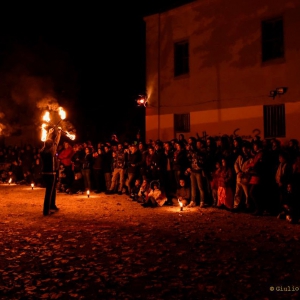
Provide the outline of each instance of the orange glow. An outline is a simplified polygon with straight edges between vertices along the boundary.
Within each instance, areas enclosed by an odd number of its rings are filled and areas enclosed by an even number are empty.
[[[43,117],[43,121],[48,122],[50,122],[50,115],[49,111],[46,111]]]
[[[44,141],[42,142],[46,141],[47,137],[47,130],[45,128],[47,125],[44,123],[41,128],[42,128],[41,141]]]
[[[66,136],[72,140],[75,140],[76,137],[75,134],[70,134],[70,133],[66,131],[65,134],[66,132]]]
[[[10,178],[8,182],[9,184],[10,185],[12,181],[12,178]]]
[[[87,195],[88,199],[90,195],[90,191],[88,190],[87,190]]]
[[[60,116],[63,121],[66,117],[66,112],[62,109],[64,108],[60,107],[58,109],[58,113]]]
[[[184,210],[183,209],[183,204],[180,200],[179,198],[178,201],[178,202],[180,206],[180,211]]]
[[[34,183],[31,183],[31,187],[33,190],[34,186]]]

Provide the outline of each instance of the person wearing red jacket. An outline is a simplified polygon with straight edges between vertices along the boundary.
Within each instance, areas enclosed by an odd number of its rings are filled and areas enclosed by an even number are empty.
[[[74,154],[74,152],[73,148],[68,142],[64,142],[64,149],[58,154],[58,158],[60,162],[60,164],[62,164],[64,168],[64,172],[66,176],[65,180],[66,184],[66,189],[65,187],[66,192],[70,192],[69,191],[72,186],[74,179],[74,173],[73,169],[72,158]]]

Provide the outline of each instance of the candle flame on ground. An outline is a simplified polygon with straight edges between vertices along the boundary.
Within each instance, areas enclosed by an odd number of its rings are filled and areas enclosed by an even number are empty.
[[[183,207],[183,203],[178,199],[178,204],[179,202],[180,207]]]

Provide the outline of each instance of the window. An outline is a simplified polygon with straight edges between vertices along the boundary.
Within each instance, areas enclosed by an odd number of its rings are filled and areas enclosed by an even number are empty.
[[[266,138],[281,137],[285,137],[286,133],[285,122],[285,108],[284,104],[280,105],[270,105],[264,106],[264,137]]]
[[[174,128],[175,132],[189,132],[190,130],[190,114],[188,113],[186,114],[174,114]]]
[[[283,19],[281,18],[277,18],[275,19],[267,20],[262,22],[262,61],[265,62],[274,59],[279,58],[283,58],[284,56],[284,40],[283,23]]]
[[[189,73],[189,45],[187,41],[185,41],[181,42],[175,43],[174,48],[174,77]]]

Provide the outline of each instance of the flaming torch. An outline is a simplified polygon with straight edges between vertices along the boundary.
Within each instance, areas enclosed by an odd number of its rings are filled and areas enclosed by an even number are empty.
[[[88,199],[90,195],[90,191],[88,190],[87,190],[87,195]]]
[[[34,183],[31,183],[31,187],[33,191],[34,185]]]
[[[42,124],[42,132],[41,141],[45,142],[48,134],[46,129],[47,125],[46,123],[48,123],[49,126],[53,126],[53,129],[55,129],[60,123],[62,121],[66,118],[66,111],[61,107],[59,107],[57,111],[57,112],[60,117],[60,118],[59,122],[55,125],[51,122],[50,113],[49,111],[45,111],[45,112],[42,118],[45,123]],[[62,130],[62,134],[63,132],[69,139],[74,140],[76,139],[75,134],[73,134],[67,131]]]
[[[178,202],[180,206],[180,211],[183,211],[183,204],[180,200],[179,198],[178,201]]]
[[[44,123],[43,122],[41,129],[42,127],[41,141],[45,142],[47,138],[47,133],[46,126],[48,126]]]
[[[66,135],[66,136],[72,140],[75,140],[75,134],[71,134],[67,131],[63,131]]]
[[[64,120],[66,117],[66,113],[61,106],[60,108],[59,106],[58,111],[59,116],[60,114],[61,120]]]
[[[50,115],[49,111],[46,111],[42,119],[44,119],[42,120],[48,123],[50,122]]]

